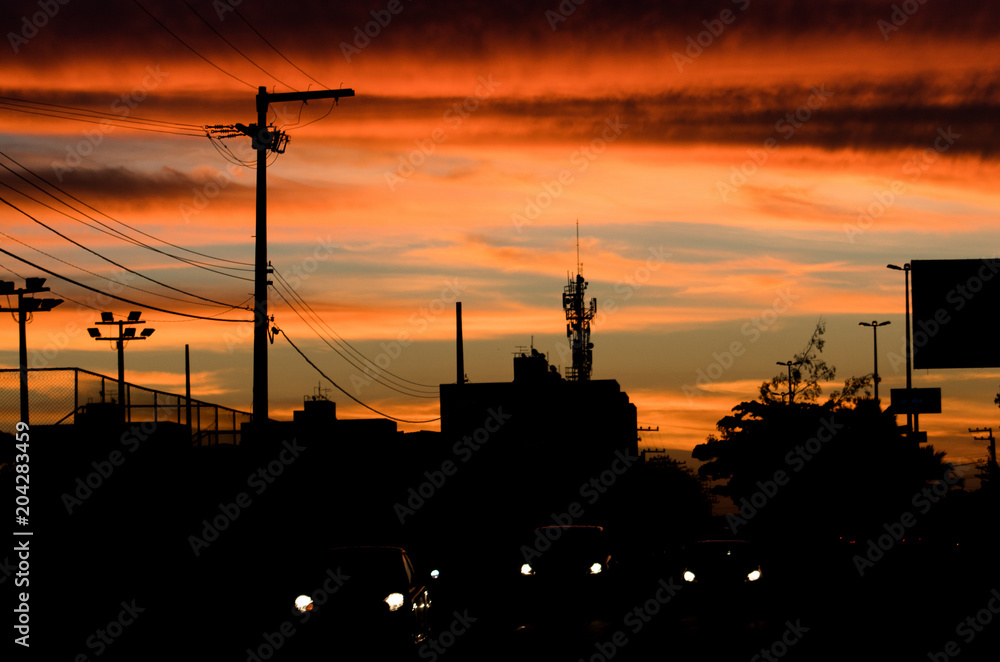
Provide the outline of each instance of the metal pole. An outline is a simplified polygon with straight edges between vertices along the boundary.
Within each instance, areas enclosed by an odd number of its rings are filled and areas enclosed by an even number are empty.
[[[28,425],[29,422],[28,385],[26,341],[26,312],[24,303],[23,292],[18,292],[19,349],[20,398],[20,420]]]
[[[878,325],[873,322],[874,365],[874,372],[873,376],[874,386],[874,394],[876,406],[880,408],[879,387],[879,380],[877,358],[878,354],[877,349],[877,331]]]
[[[792,378],[791,367],[792,363],[790,361],[788,364],[788,385],[789,393],[788,391],[789,400],[788,404],[791,405],[793,400]]]
[[[186,384],[185,394],[186,398],[186,423],[190,430],[192,422],[191,395],[190,363],[189,350],[189,345],[185,344],[185,362]]]
[[[266,189],[266,164],[268,143],[264,140],[268,103],[266,86],[260,86],[256,98],[257,120],[257,167],[256,190],[255,278],[254,354],[253,361],[253,401],[252,405],[253,423],[261,425],[268,420],[268,366],[267,357],[268,345],[267,332],[268,326],[267,303],[267,250],[266,217],[267,202]]]
[[[911,338],[910,292],[909,278],[910,268],[910,263],[904,264],[905,288],[906,299],[905,312],[906,336],[906,377],[907,399],[910,408],[912,406],[912,361]],[[908,411],[907,418],[907,424],[909,429],[916,433],[919,429],[919,419],[917,413]]]
[[[457,357],[457,384],[463,385],[465,381],[464,374],[464,354],[463,343],[462,320],[462,302],[456,302],[457,345],[456,347]]]
[[[128,418],[128,413],[126,407],[124,368],[124,353],[123,328],[123,323],[119,322],[119,333],[116,341],[118,356],[118,399],[122,414],[122,422],[127,422]]]

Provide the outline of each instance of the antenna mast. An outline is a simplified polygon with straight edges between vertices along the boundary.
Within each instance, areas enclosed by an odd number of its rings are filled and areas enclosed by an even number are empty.
[[[585,293],[588,283],[583,279],[579,251],[579,224],[577,220],[577,263],[578,271],[574,280],[571,276],[563,294],[563,304],[567,322],[567,336],[570,340],[572,366],[566,369],[566,378],[571,381],[589,381],[592,373],[592,353],[593,345],[590,341],[590,324],[597,311],[596,298],[592,298],[588,305],[585,300]]]

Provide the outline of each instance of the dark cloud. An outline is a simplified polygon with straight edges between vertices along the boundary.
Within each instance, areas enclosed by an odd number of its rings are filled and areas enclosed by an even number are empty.
[[[375,30],[380,49],[426,59],[429,65],[449,57],[481,59],[511,52],[556,53],[570,50],[581,53],[677,49],[727,9],[735,16],[725,35],[749,47],[762,40],[776,42],[819,37],[839,38],[849,34],[869,35],[876,43],[884,40],[878,21],[898,22],[899,34],[969,39],[992,39],[1000,29],[1000,15],[988,0],[969,0],[958,3],[857,0],[828,0],[808,3],[797,0],[646,0],[624,3],[607,0],[588,0],[577,6],[569,0],[496,2],[397,0],[402,9],[396,16],[387,13],[388,0],[356,0],[333,3],[312,0],[288,1],[278,6],[263,0],[189,0],[209,25],[250,55],[275,54],[229,6],[233,4],[266,39],[289,56],[340,58],[339,43],[349,42],[374,19],[387,23]],[[98,3],[74,1],[60,6],[57,15],[45,18],[38,36],[24,50],[41,58],[63,58],[68,50],[85,54],[157,53],[166,56],[195,56],[130,0],[114,0]],[[203,55],[241,58],[180,0],[164,2],[141,0],[143,5],[166,26]],[[40,12],[38,0],[21,0],[5,4],[4,32],[20,33],[25,23]],[[893,7],[916,8],[912,15]]]

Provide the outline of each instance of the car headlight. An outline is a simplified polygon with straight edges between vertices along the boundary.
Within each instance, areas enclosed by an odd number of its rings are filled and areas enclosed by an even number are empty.
[[[314,606],[312,598],[306,595],[299,595],[294,602],[295,608],[300,612],[304,613],[312,610]]]
[[[521,574],[527,576],[536,574],[534,570],[527,562],[521,566],[520,570]]]
[[[747,576],[747,580],[751,582],[756,581],[761,577],[761,573],[759,569],[750,572]]]
[[[404,596],[401,593],[395,592],[388,595],[383,601],[389,606],[389,611],[396,611],[404,604],[405,600]]]
[[[695,579],[695,575],[692,571],[686,570],[683,574],[683,579],[688,582],[693,582]]]
[[[590,574],[598,574],[602,572],[603,568],[601,564],[596,562],[590,566],[589,570]]]

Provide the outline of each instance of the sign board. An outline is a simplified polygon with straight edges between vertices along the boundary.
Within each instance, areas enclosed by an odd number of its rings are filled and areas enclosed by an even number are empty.
[[[903,389],[891,389],[891,405],[894,413],[928,414],[935,413],[941,413],[941,388],[914,388],[909,390]]]
[[[913,365],[916,369],[1000,367],[1000,348],[996,326],[1000,304],[1000,258],[979,259],[911,260],[911,288],[913,315],[911,328]]]

